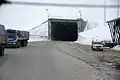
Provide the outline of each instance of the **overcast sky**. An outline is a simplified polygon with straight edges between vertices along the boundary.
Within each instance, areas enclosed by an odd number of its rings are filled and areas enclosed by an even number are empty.
[[[32,28],[46,20],[48,19],[47,14],[46,9],[48,9],[50,16],[51,17],[70,18],[75,18],[75,19],[79,17],[79,10],[82,11],[82,16],[85,20],[92,21],[93,21],[99,24],[99,26],[103,27],[104,23],[104,9],[90,8],[82,8],[76,7],[78,8],[59,7],[42,6],[33,6],[17,5],[5,5],[1,7],[0,18],[0,23],[4,24],[7,27],[5,28],[21,29],[28,30]],[[41,2],[58,3],[72,3],[77,4],[75,3],[80,4],[104,4],[104,0],[11,0],[14,1],[23,1],[34,2],[32,1],[37,2]],[[111,19],[116,17],[116,9],[107,9],[107,20]],[[115,4],[115,0],[107,0],[107,4]]]
[[[14,29],[29,30],[34,27],[38,25],[48,19],[48,15],[46,11],[46,9],[48,9],[50,17],[68,18],[72,18],[77,19],[79,16],[79,11],[83,12],[82,13],[82,18],[85,20],[89,20],[87,21],[93,22],[98,24],[97,28],[96,28],[91,31],[89,31],[83,34],[86,36],[86,35],[90,37],[93,36],[103,36],[105,37],[103,38],[110,37],[109,31],[108,27],[105,27],[104,24],[104,9],[102,8],[88,8],[72,7],[74,8],[68,7],[59,7],[41,6],[36,6],[14,5],[3,5],[0,9],[1,9],[0,16],[0,23],[5,25],[5,27],[11,29],[11,28]],[[11,0],[14,1],[20,1],[35,2],[39,2],[56,3],[62,3],[83,4],[104,4],[104,0]],[[107,9],[107,12],[106,21],[117,17],[117,9],[113,9],[113,8],[111,9]],[[117,4],[117,0],[106,0],[107,2],[107,4]],[[99,34],[96,34],[97,33]]]

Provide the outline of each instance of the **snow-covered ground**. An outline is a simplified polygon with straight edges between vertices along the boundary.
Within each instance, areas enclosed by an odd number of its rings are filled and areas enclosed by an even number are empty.
[[[83,44],[86,45],[90,45],[91,44],[91,40],[86,38],[87,37],[82,36],[79,34],[77,42],[76,40],[75,43]]]
[[[118,45],[113,48],[111,49],[113,50],[120,51],[120,45]]]
[[[96,26],[98,27],[93,27],[90,29],[86,30],[83,32],[79,33],[78,40],[76,42],[81,44],[90,45],[91,45],[91,41],[94,39],[95,40],[96,39],[100,41],[105,40],[111,40],[111,36],[109,30],[110,29],[106,26],[101,28],[103,29],[101,30],[100,28],[102,27]],[[91,27],[91,26],[90,25],[90,27]],[[99,30],[99,31],[98,32],[98,30]],[[104,33],[103,34],[103,32],[104,32]]]
[[[34,28],[33,27],[30,31],[29,29],[30,35],[35,35],[44,36],[48,36],[48,22],[46,20],[45,23],[39,25]]]
[[[48,38],[46,37],[41,36],[43,37],[40,36],[37,36],[33,35],[35,36],[30,36],[29,42],[33,42],[40,41],[48,41]]]
[[[47,41],[48,39],[48,22],[43,23],[45,24],[41,24],[34,28],[29,31],[30,33],[30,38],[29,42],[42,41]]]

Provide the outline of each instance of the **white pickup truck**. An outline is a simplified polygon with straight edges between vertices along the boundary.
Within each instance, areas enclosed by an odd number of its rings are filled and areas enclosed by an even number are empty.
[[[103,51],[103,46],[102,42],[94,42],[93,40],[91,48],[93,51],[96,50]]]

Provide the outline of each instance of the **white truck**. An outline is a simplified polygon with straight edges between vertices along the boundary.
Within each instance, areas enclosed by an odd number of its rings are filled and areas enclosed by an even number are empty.
[[[103,46],[102,42],[92,41],[92,45],[91,48],[94,52],[96,50],[103,51]]]

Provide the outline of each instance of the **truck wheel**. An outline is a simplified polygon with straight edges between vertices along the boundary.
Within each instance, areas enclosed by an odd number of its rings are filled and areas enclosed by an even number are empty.
[[[4,56],[4,47],[2,45],[0,48],[0,56]]]
[[[115,46],[110,46],[110,48],[113,48]]]
[[[27,46],[28,42],[26,40],[24,43],[24,46]]]
[[[16,48],[20,48],[21,46],[20,40],[19,42],[17,42]]]
[[[23,44],[24,48],[26,45],[26,41],[24,41]]]
[[[103,49],[100,50],[103,51]]]
[[[22,42],[21,46],[24,47],[25,47],[25,41],[22,41]]]
[[[92,48],[93,51],[96,51],[94,50],[96,49]]]
[[[24,41],[24,48],[26,45],[26,41]]]
[[[91,48],[94,52],[94,48],[92,47]]]
[[[28,45],[28,41],[26,41],[26,47]]]

